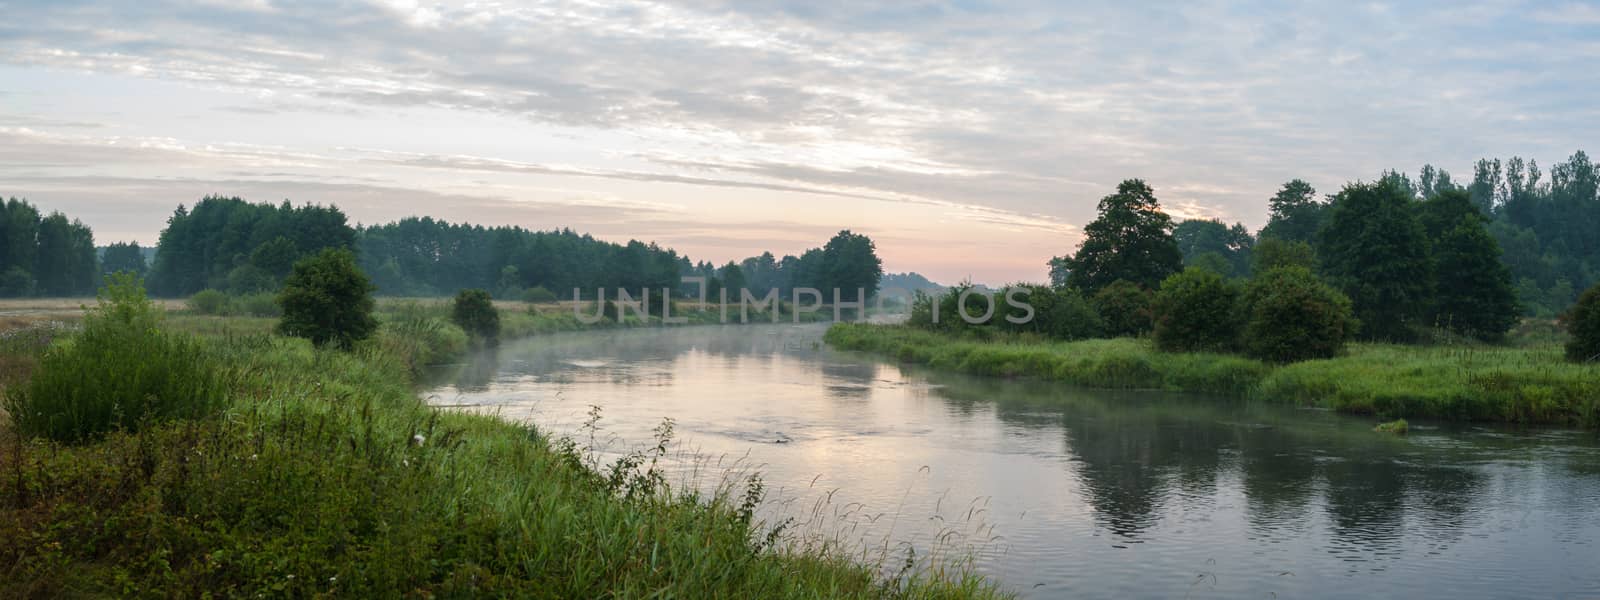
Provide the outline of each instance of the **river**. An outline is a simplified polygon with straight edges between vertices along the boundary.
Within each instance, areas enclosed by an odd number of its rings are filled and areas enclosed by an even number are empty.
[[[585,332],[523,339],[439,373],[429,402],[531,422],[548,433],[574,436],[603,458],[648,445],[664,417],[674,420],[673,474],[684,485],[714,486],[758,470],[768,491],[762,517],[772,523],[792,517],[795,535],[827,535],[861,546],[865,555],[901,561],[906,550],[972,555],[979,569],[1027,598],[1126,598],[1417,598],[1600,597],[1600,444],[1594,432],[1416,423],[1406,438],[1371,432],[1375,420],[1235,400],[1158,392],[1087,390],[1043,382],[990,379],[931,372],[825,347],[822,325],[766,325]],[[583,428],[592,405],[602,407],[597,435]]]

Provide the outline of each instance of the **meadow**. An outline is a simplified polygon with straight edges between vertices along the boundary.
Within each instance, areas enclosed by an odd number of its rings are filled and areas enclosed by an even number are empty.
[[[71,443],[23,435],[8,419],[0,434],[0,568],[0,597],[196,597],[207,596],[342,597],[717,598],[982,598],[1008,595],[961,562],[936,564],[868,556],[830,539],[792,536],[753,517],[763,491],[758,477],[728,480],[711,494],[673,487],[654,466],[671,442],[671,422],[663,423],[657,445],[604,465],[584,446],[492,417],[434,409],[419,401],[412,384],[420,365],[450,359],[469,348],[466,334],[445,319],[442,301],[391,301],[381,304],[379,334],[349,351],[315,349],[307,341],[272,335],[272,318],[171,313],[158,320],[160,331],[194,346],[216,386],[187,417],[152,417]],[[67,345],[94,343],[68,315],[12,328],[0,343],[0,393],[11,394],[56,367],[50,355]],[[503,311],[505,338],[576,328],[571,310],[517,307]],[[123,352],[116,360],[143,360]]]
[[[1525,344],[1498,346],[1454,341],[1429,345],[1352,344],[1342,356],[1279,366],[1231,354],[1158,352],[1148,339],[1123,338],[1060,342],[1024,334],[976,333],[935,333],[902,325],[834,324],[824,338],[834,348],[867,352],[943,370],[1002,377],[1033,377],[1093,388],[1154,389],[1248,397],[1264,401],[1389,417],[1556,424],[1600,427],[1600,365],[1564,362],[1560,343],[1532,334]]]

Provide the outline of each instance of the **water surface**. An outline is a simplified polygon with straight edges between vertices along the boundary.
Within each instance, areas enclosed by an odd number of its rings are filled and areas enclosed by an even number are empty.
[[[979,567],[1026,597],[1367,598],[1600,597],[1600,445],[1592,432],[1417,425],[1405,439],[1370,432],[1373,420],[1231,400],[1165,393],[1091,391],[1042,382],[977,378],[911,369],[823,346],[821,324],[636,330],[555,335],[519,341],[442,373],[429,401],[531,422],[556,435],[574,435],[605,457],[648,445],[663,418],[673,419],[678,446],[672,466],[682,478],[707,487],[759,469],[770,499],[763,516],[771,522],[792,516],[799,531],[834,535],[866,546],[869,556],[956,547],[976,554]],[[599,435],[580,431],[592,404],[602,407]]]

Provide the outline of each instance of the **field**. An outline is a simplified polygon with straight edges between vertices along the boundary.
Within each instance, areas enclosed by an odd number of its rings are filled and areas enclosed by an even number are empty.
[[[0,431],[0,555],[0,597],[248,596],[638,598],[1001,597],[1005,595],[962,563],[932,564],[883,555],[870,560],[832,540],[792,537],[751,517],[763,491],[759,479],[733,479],[712,495],[674,489],[653,467],[662,450],[642,450],[606,466],[579,445],[546,437],[540,430],[486,417],[432,409],[418,400],[410,384],[419,363],[447,359],[465,348],[465,334],[444,320],[441,301],[385,301],[378,336],[349,352],[313,349],[306,341],[271,335],[272,318],[167,314],[160,329],[200,341],[209,366],[221,374],[226,397],[218,414],[197,418],[147,421],[75,444],[23,438],[11,427]],[[10,330],[0,354],[15,367],[0,373],[0,384],[16,389],[44,372],[38,357],[73,337],[72,310],[59,302],[53,308],[34,305],[13,310],[51,310],[48,318]],[[531,335],[570,327],[571,311],[527,310],[519,305],[503,312],[508,335]],[[671,442],[671,423],[662,425],[661,447]]]
[[[1600,426],[1600,366],[1565,363],[1558,343],[1536,340],[1525,346],[1353,344],[1345,356],[1278,367],[1235,355],[1157,352],[1148,340],[1126,338],[1058,343],[1033,337],[994,335],[983,338],[933,333],[902,326],[836,324],[827,332],[826,341],[839,349],[870,352],[939,369],[1002,377],[1035,377],[1097,388],[1148,388],[1242,396],[1295,405],[1321,407],[1351,413],[1398,417]]]

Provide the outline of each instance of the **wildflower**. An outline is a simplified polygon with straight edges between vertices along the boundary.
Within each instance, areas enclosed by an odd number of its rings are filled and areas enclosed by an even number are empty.
[[[412,445],[417,446],[421,446],[425,441],[425,437],[420,434],[415,434],[411,439]]]

